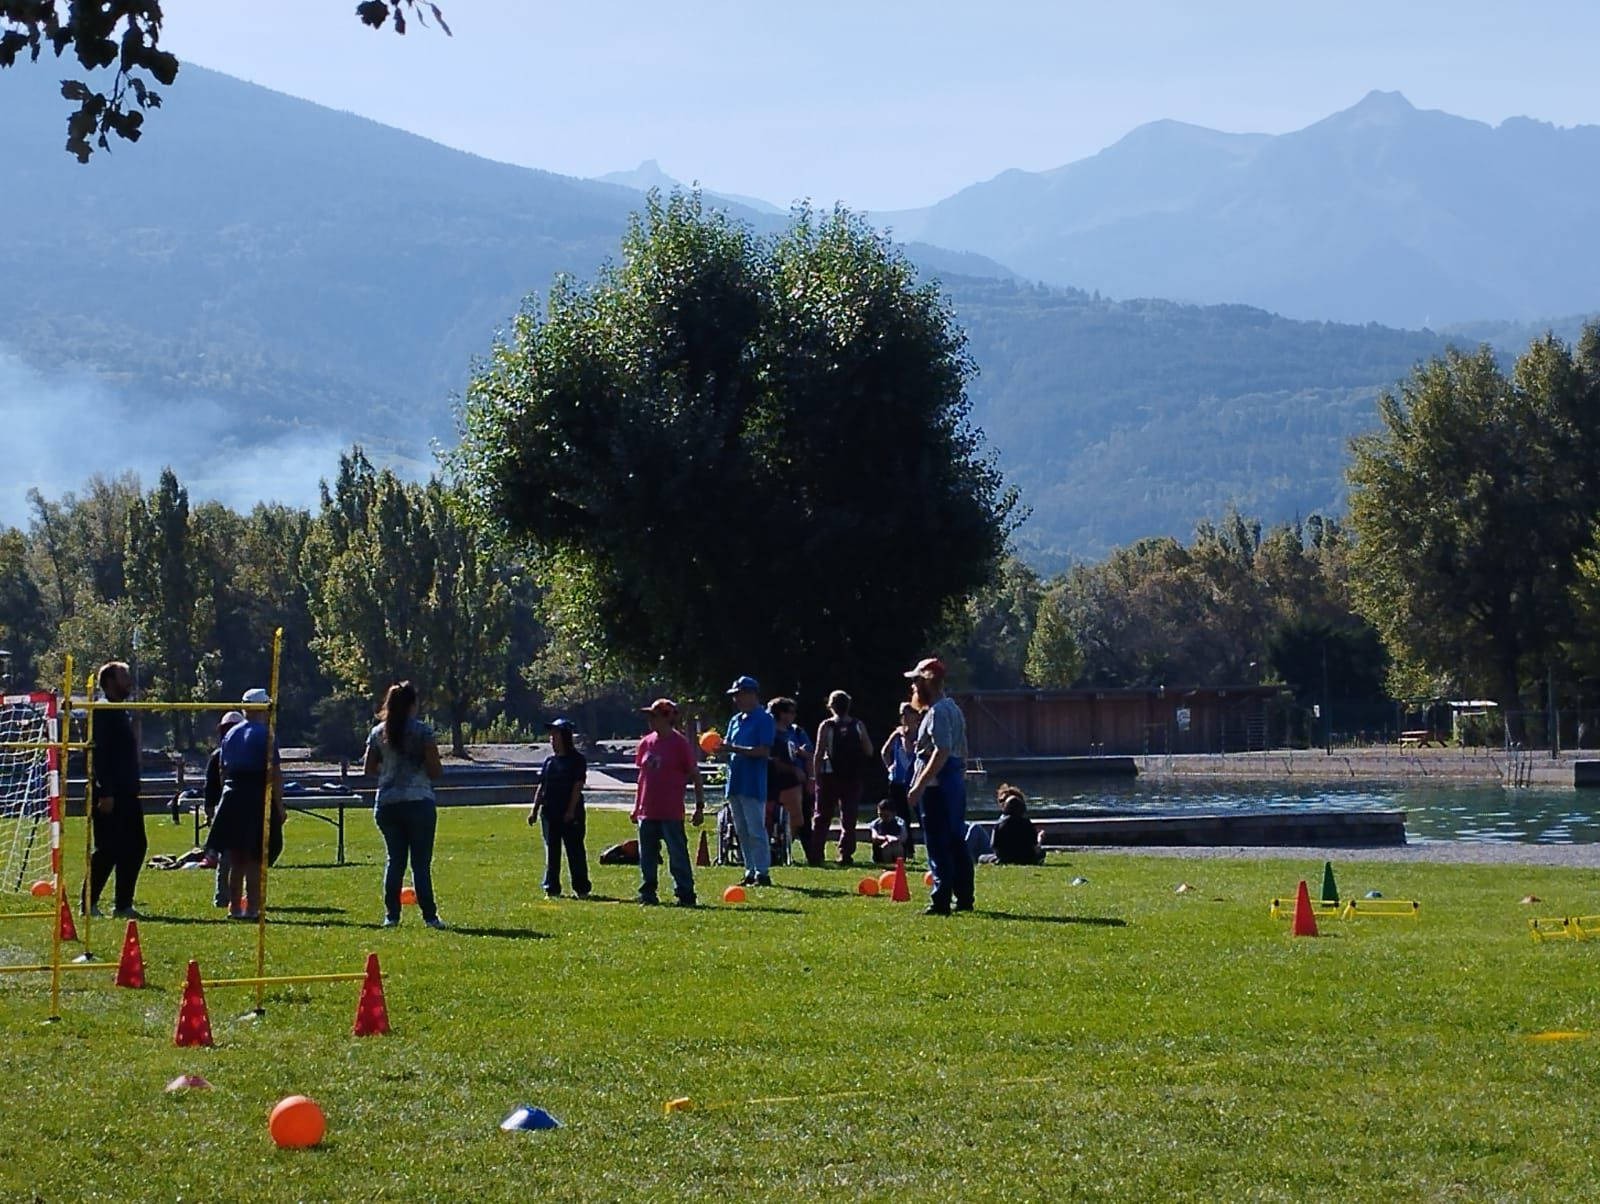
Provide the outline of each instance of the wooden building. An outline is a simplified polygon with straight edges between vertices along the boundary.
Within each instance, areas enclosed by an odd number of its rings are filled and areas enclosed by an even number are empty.
[[[951,691],[966,716],[971,757],[1010,757],[1216,753],[1261,750],[1269,746],[1269,708],[1284,690],[1278,684],[1249,686],[1042,690]]]

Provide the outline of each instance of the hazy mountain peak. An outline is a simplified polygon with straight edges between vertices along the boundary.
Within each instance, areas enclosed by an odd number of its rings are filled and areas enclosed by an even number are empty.
[[[665,191],[683,187],[682,183],[664,171],[655,158],[645,160],[633,169],[610,172],[595,178],[601,182],[610,183],[645,191],[655,187]]]

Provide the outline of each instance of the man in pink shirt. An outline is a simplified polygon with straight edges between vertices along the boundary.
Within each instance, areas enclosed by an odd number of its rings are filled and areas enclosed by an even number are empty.
[[[660,846],[664,840],[678,907],[695,907],[696,897],[685,829],[685,791],[698,773],[698,757],[690,740],[673,726],[678,711],[674,701],[661,697],[644,709],[650,730],[636,749],[637,785],[633,819],[637,822],[641,875],[638,903],[656,905]],[[698,827],[704,823],[703,802],[697,798],[692,822]]]

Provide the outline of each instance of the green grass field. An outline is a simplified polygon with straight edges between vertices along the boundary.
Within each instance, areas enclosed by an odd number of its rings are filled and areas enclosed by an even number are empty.
[[[1179,861],[1091,853],[1057,855],[1043,868],[979,867],[977,914],[925,919],[920,906],[853,896],[858,872],[788,869],[744,906],[643,909],[632,903],[636,868],[597,869],[598,900],[545,902],[537,889],[536,840],[515,809],[443,812],[435,878],[448,932],[425,930],[412,908],[400,930],[379,930],[381,843],[366,814],[351,816],[352,865],[334,869],[328,827],[296,816],[275,885],[268,969],[283,973],[358,970],[369,949],[382,957],[393,1034],[353,1039],[355,983],[272,989],[264,1018],[247,1021],[248,992],[210,992],[215,1049],[175,1049],[172,1034],[183,964],[195,955],[208,977],[251,972],[254,930],[217,920],[205,871],[145,872],[140,893],[149,988],[125,992],[82,973],[67,979],[61,1022],[47,1026],[44,982],[32,975],[0,975],[0,1200],[630,1199],[634,1198],[1027,1199],[1578,1199],[1592,1196],[1599,1039],[1531,1040],[1541,1030],[1600,1031],[1599,943],[1531,942],[1521,895],[1542,895],[1541,914],[1600,911],[1600,878],[1593,871],[1336,863],[1341,890],[1421,898],[1422,919],[1325,923],[1322,940],[1292,940],[1266,903],[1322,867],[1283,861]],[[271,1103],[292,1092],[313,1095],[328,1115],[326,1142],[310,1151],[275,1150],[264,1124]],[[565,1123],[557,1131],[500,1133],[497,1122],[522,1101],[545,1107]],[[34,922],[0,927],[5,961],[22,961]],[[591,816],[591,854],[626,831],[620,814]],[[152,851],[181,851],[187,831],[151,817]],[[167,1096],[162,1086],[183,1071],[205,1074],[215,1089]],[[702,898],[714,901],[736,870],[699,870]],[[696,1109],[667,1115],[663,1102],[684,1095]]]

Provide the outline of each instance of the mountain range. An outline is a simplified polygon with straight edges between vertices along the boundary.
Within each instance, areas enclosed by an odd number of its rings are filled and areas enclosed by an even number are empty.
[[[922,209],[873,215],[900,237],[988,255],[1024,277],[1122,296],[1155,296],[1204,303],[1247,303],[1293,317],[1433,328],[1479,319],[1532,320],[1600,307],[1600,243],[1589,237],[1600,192],[1600,126],[1561,128],[1519,116],[1497,126],[1412,106],[1399,92],[1373,92],[1351,108],[1287,135],[1225,133],[1175,121],[1146,123],[1094,156],[1045,172],[1008,171]]]
[[[60,150],[63,108],[51,73],[24,67],[0,73],[0,207],[0,399],[12,465],[0,521],[22,521],[21,491],[36,482],[48,495],[79,486],[89,472],[174,465],[196,493],[240,505],[265,496],[308,502],[342,444],[360,439],[382,459],[425,471],[431,442],[453,437],[452,400],[520,304],[562,272],[588,278],[616,250],[641,188],[672,186],[655,164],[600,182],[501,164],[187,64],[140,142],[78,165]],[[1114,299],[1082,288],[1040,285],[982,248],[927,243],[934,232],[901,228],[912,260],[947,292],[980,370],[972,386],[973,416],[1033,512],[1019,539],[1040,565],[1051,566],[1151,533],[1181,534],[1230,503],[1271,520],[1341,505],[1344,439],[1371,424],[1375,394],[1446,343],[1441,333],[1289,319],[1249,306]],[[758,202],[728,197],[728,209],[765,231],[783,220]],[[1513,312],[1489,311],[1483,338],[1518,336]],[[1542,312],[1583,312],[1557,295]]]

